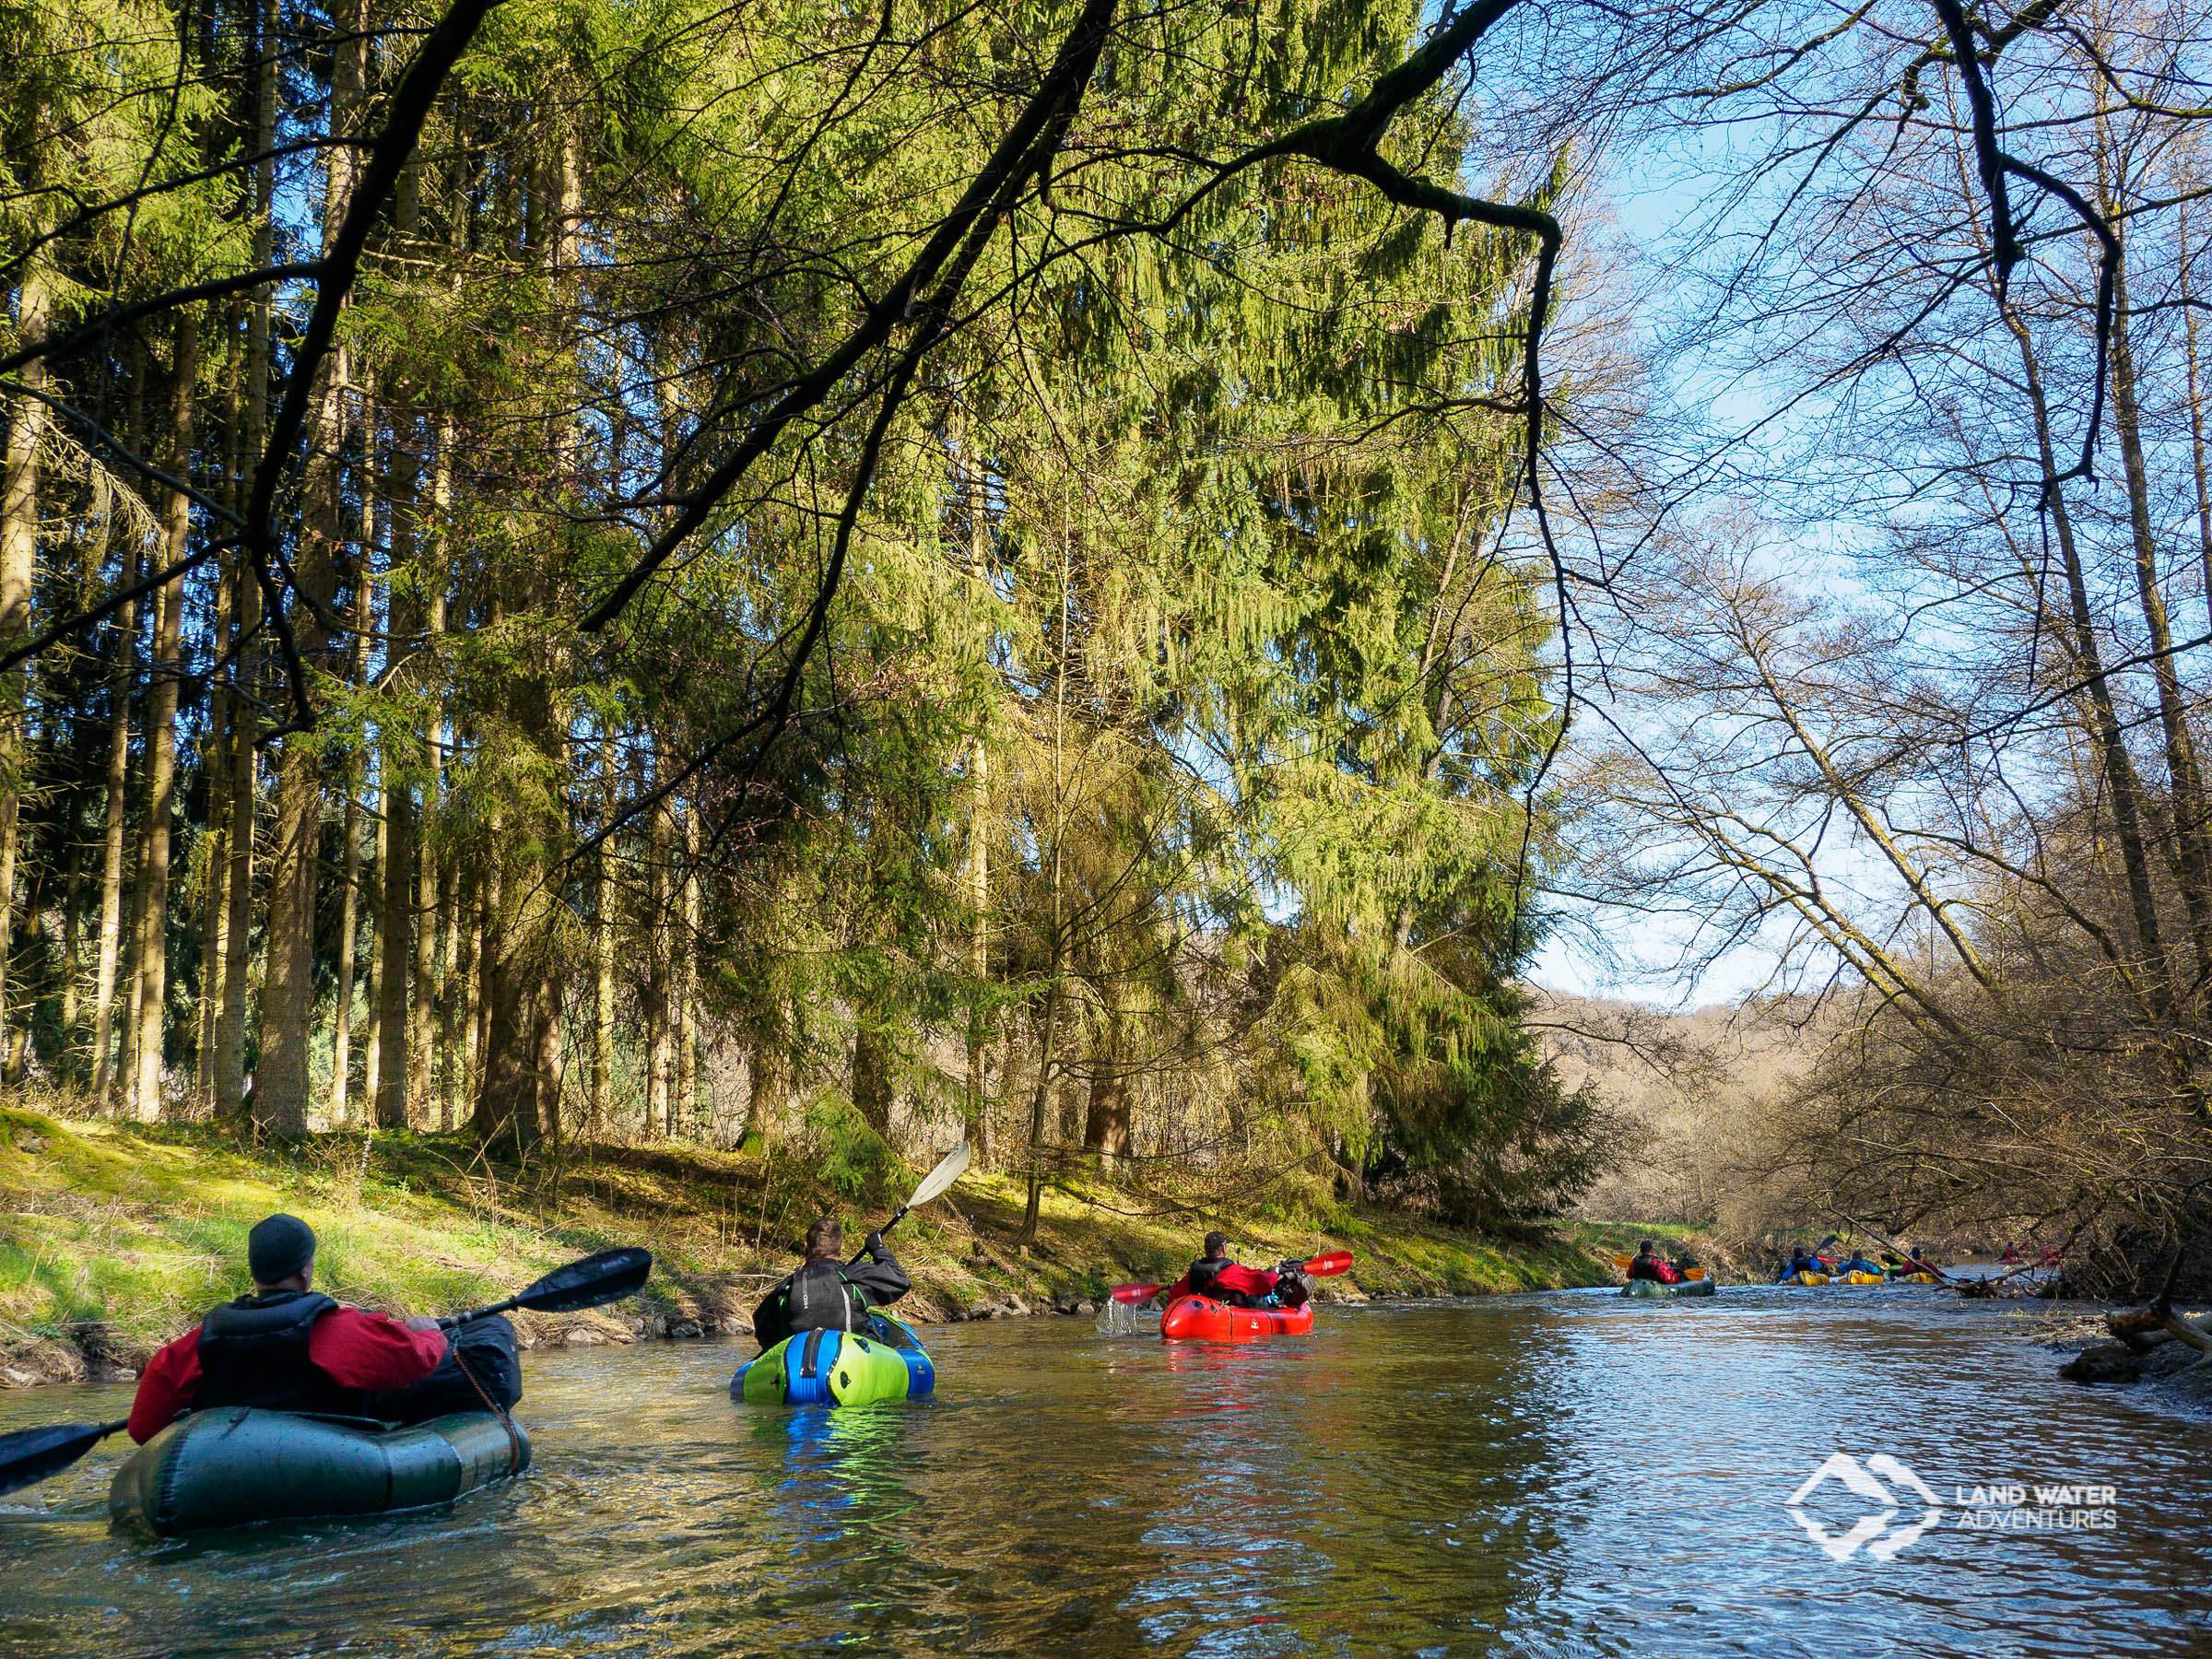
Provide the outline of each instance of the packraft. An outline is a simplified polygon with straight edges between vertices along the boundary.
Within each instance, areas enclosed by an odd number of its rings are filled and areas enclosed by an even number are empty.
[[[1709,1277],[1701,1277],[1672,1282],[1642,1279],[1630,1280],[1623,1288],[1622,1295],[1640,1298],[1707,1297],[1717,1293],[1716,1282]]]
[[[523,1471],[530,1464],[530,1441],[520,1427],[489,1412],[459,1413],[399,1429],[371,1419],[227,1406],[194,1412],[164,1429],[125,1459],[111,1480],[110,1511],[112,1517],[164,1536],[262,1522],[364,1517],[440,1505]]]
[[[1296,1308],[1238,1308],[1210,1298],[1193,1296],[1176,1299],[1160,1315],[1160,1335],[1167,1339],[1242,1342],[1276,1335],[1307,1334],[1312,1329],[1313,1309],[1311,1301]]]
[[[729,1385],[732,1399],[745,1404],[790,1406],[856,1406],[878,1401],[926,1397],[934,1392],[935,1366],[910,1327],[880,1312],[871,1312],[864,1331],[812,1330],[785,1338],[737,1370]]]

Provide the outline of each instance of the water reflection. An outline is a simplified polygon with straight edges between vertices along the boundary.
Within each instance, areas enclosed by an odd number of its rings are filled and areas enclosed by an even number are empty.
[[[1688,1303],[1579,1294],[1330,1313],[1313,1336],[1234,1347],[1098,1338],[1075,1320],[996,1323],[932,1333],[944,1381],[934,1401],[794,1412],[734,1406],[724,1390],[735,1350],[682,1344],[535,1359],[524,1406],[539,1454],[529,1479],[441,1514],[152,1546],[107,1532],[102,1498],[113,1452],[0,1507],[0,1659],[351,1652],[400,1655],[729,1655],[852,1648],[873,1653],[1633,1655],[2181,1653],[2212,1651],[2204,1618],[2212,1430],[2055,1381],[2049,1356],[2002,1335],[2002,1320],[1924,1291],[1834,1298],[1756,1288]],[[2123,1487],[2119,1532],[2027,1537],[1934,1531],[1892,1563],[1831,1562],[1784,1515],[1781,1500],[1836,1449],[1898,1455],[1942,1491],[1991,1476],[2052,1478],[2106,1472]],[[0,1394],[0,1429],[110,1412],[118,1391]]]

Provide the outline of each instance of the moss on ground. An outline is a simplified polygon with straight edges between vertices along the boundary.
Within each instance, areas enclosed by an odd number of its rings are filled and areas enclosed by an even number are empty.
[[[463,1136],[336,1134],[257,1147],[218,1127],[91,1123],[0,1105],[0,1383],[70,1380],[134,1367],[206,1308],[241,1291],[246,1230],[276,1208],[301,1214],[321,1236],[317,1286],[346,1300],[398,1312],[444,1312],[500,1298],[565,1260],[620,1242],[653,1248],[659,1268],[642,1298],[609,1313],[535,1322],[530,1339],[594,1341],[736,1329],[766,1286],[792,1265],[790,1241],[815,1213],[841,1213],[856,1237],[883,1209],[839,1198],[790,1152],[722,1151],[683,1147],[570,1148],[559,1179],[492,1164]],[[971,1171],[947,1197],[908,1218],[894,1241],[917,1288],[908,1305],[922,1321],[1022,1311],[1098,1298],[1112,1283],[1173,1278],[1208,1224],[1229,1230],[1245,1259],[1263,1262],[1347,1245],[1359,1254],[1353,1274],[1325,1285],[1332,1295],[1470,1294],[1606,1282],[1612,1264],[1574,1230],[1536,1245],[1503,1245],[1394,1212],[1358,1207],[1324,1226],[1225,1214],[1101,1182],[1060,1182],[1045,1193],[1035,1244],[1013,1244],[1024,1194],[1018,1176]]]

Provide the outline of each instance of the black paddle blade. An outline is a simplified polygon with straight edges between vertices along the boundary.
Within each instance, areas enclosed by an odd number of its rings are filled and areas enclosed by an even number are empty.
[[[68,1425],[22,1430],[0,1437],[0,1494],[9,1493],[36,1483],[72,1465],[101,1440],[126,1426],[121,1421],[101,1426]]]
[[[639,1247],[605,1251],[567,1265],[536,1281],[513,1299],[522,1309],[546,1312],[566,1312],[601,1306],[634,1293],[646,1282],[653,1264],[651,1253]]]

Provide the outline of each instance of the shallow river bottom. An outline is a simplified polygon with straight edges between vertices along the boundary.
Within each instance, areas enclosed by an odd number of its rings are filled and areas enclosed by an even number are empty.
[[[1314,1335],[1232,1348],[1103,1337],[1067,1319],[928,1329],[941,1391],[931,1403],[789,1414],[734,1406],[724,1393],[739,1347],[674,1344],[541,1355],[527,1364],[524,1408],[537,1462],[524,1480],[429,1515],[152,1544],[108,1530],[103,1497],[120,1442],[44,1487],[0,1501],[0,1655],[734,1655],[785,1653],[1273,1655],[1866,1655],[2212,1654],[2212,1424],[2056,1380],[2053,1358],[1939,1291],[1888,1287],[1853,1292],[1734,1288],[1709,1301],[1635,1301],[1600,1291],[1324,1312]],[[1941,1500],[1938,1521],[1880,1560],[1928,1506],[1892,1472],[1897,1513],[1840,1561],[1787,1509],[1789,1497],[1833,1453],[1897,1458]],[[1960,1526],[1961,1494],[2014,1484],[2114,1487],[2092,1526],[2033,1525],[1994,1500]],[[0,1429],[119,1415],[127,1389],[0,1394]],[[1831,1477],[1800,1507],[1832,1540],[1883,1506]]]

